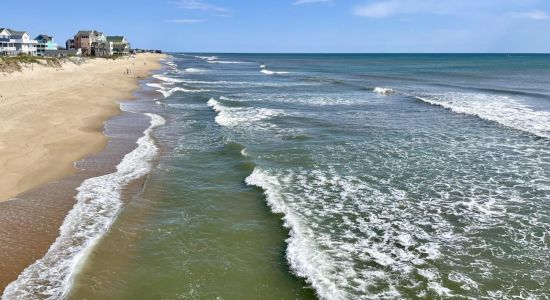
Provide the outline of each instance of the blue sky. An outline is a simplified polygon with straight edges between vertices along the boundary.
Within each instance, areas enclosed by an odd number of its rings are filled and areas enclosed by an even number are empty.
[[[97,29],[113,35],[127,35],[134,47],[149,48],[159,48],[167,51],[204,52],[550,52],[550,0],[247,0],[122,0],[112,1],[102,0],[86,1],[50,0],[33,2],[31,6],[25,1],[6,1],[2,5],[2,16],[0,26],[29,31],[34,36],[41,33],[54,35],[57,41],[62,43],[80,29]]]

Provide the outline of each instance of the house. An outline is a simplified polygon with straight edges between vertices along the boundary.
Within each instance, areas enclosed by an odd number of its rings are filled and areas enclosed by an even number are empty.
[[[33,56],[37,54],[37,41],[31,39],[28,33],[24,31],[17,31],[12,29],[4,28],[0,28],[0,55],[16,55],[22,53],[22,54],[33,55]]]
[[[10,39],[11,33],[5,28],[0,28],[0,55],[5,55],[7,56],[16,55],[16,50],[14,41]]]
[[[129,55],[130,53],[130,43],[122,36],[107,36],[107,41],[112,43],[112,55]]]
[[[82,55],[86,56],[90,56],[91,54],[92,43],[95,32],[94,30],[80,30],[82,31],[78,31],[73,40],[75,49],[81,49]]]
[[[98,35],[102,35],[103,34],[94,30],[81,30],[77,32],[77,33],[74,37],[74,48],[78,50],[79,49],[81,49],[82,55],[85,56],[91,56],[92,54],[92,46]]]
[[[37,55],[41,56],[45,56],[44,55],[47,50],[49,51],[58,49],[58,44],[54,42],[54,41],[53,37],[45,34],[39,34],[35,39],[37,42]]]
[[[102,57],[111,56],[113,52],[113,47],[112,43],[108,41],[106,36],[103,33],[99,32],[96,35],[92,44],[92,55],[98,57]]]
[[[74,39],[67,39],[65,45],[66,45],[66,49],[68,50],[72,49],[76,49],[75,46]]]
[[[73,40],[68,40],[66,44],[67,44],[67,49],[80,49],[83,56],[93,56],[102,57],[109,56],[113,55],[113,43],[111,43],[103,33],[95,30],[81,30],[75,35]]]

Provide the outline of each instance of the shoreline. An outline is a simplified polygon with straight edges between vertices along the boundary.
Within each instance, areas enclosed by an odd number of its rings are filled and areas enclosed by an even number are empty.
[[[43,256],[59,235],[59,228],[75,203],[76,189],[86,179],[113,172],[124,156],[135,148],[135,143],[144,126],[143,121],[133,113],[122,110],[120,104],[133,102],[137,99],[149,98],[151,92],[143,91],[144,80],[149,79],[151,74],[163,66],[158,60],[166,56],[152,55],[147,62],[146,67],[139,71],[135,71],[132,77],[122,78],[123,83],[113,80],[113,85],[117,84],[116,91],[109,94],[117,98],[102,97],[96,116],[85,118],[89,127],[75,129],[74,131],[83,130],[82,139],[92,138],[96,140],[91,148],[82,147],[87,153],[81,153],[77,160],[69,162],[70,167],[67,173],[55,173],[56,177],[41,184],[35,181],[34,186],[7,201],[0,201],[0,267],[3,271],[0,277],[0,290],[4,290],[8,283],[16,279],[24,269]],[[116,73],[134,62],[137,66],[140,56],[136,60],[106,61],[99,61],[99,66],[90,66],[92,70],[99,67],[108,68],[110,63],[121,62],[99,73],[108,77],[109,73]],[[88,72],[90,68],[77,69],[85,66],[68,66],[70,75],[80,75],[84,72]],[[59,152],[62,156],[64,151],[71,151],[71,148],[58,147],[57,151],[52,151],[51,156]],[[52,70],[39,70],[44,73],[63,72]],[[9,74],[25,78],[26,74]],[[60,163],[55,158],[50,164]],[[0,77],[0,83],[4,83],[4,78]],[[62,84],[58,89],[66,86]],[[94,120],[98,124],[91,124]]]
[[[26,69],[19,73],[12,73],[0,78],[0,181],[4,183],[0,188],[0,201],[10,200],[22,193],[52,181],[60,179],[77,171],[73,163],[105,149],[108,139],[103,133],[103,126],[106,120],[120,114],[119,99],[132,99],[132,94],[139,86],[139,80],[149,76],[151,72],[161,67],[158,60],[167,56],[155,54],[139,54],[134,58],[123,58],[115,60],[99,59],[91,59],[81,66],[66,62],[61,70],[40,66],[33,66],[32,70]],[[125,74],[129,69],[131,73]]]

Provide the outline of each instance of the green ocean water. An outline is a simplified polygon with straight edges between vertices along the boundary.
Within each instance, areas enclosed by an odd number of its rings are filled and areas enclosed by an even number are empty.
[[[155,93],[151,100],[128,105],[127,110],[149,114],[158,123],[142,146],[155,156],[138,156],[122,169],[135,167],[148,174],[142,185],[134,184],[121,200],[104,196],[109,186],[101,184],[89,202],[90,227],[83,228],[84,238],[69,245],[85,245],[82,251],[73,251],[65,268],[58,267],[59,256],[48,257],[46,267],[30,270],[16,286],[23,292],[58,295],[64,290],[69,299],[549,299],[550,287],[550,55],[508,55],[396,54],[392,55],[222,54],[174,54],[165,62],[166,68],[147,82],[145,89]],[[68,275],[47,281],[49,270]],[[104,227],[96,226],[93,216],[101,217]]]

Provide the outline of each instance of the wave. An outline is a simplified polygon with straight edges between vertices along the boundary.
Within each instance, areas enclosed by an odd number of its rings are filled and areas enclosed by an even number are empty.
[[[110,227],[116,218],[123,203],[121,197],[123,187],[132,181],[146,175],[151,170],[151,161],[156,155],[158,150],[152,138],[152,130],[156,127],[163,125],[165,121],[161,116],[153,114],[145,114],[151,118],[150,125],[144,132],[143,136],[137,141],[137,147],[131,152],[125,155],[114,173],[88,179],[83,182],[77,190],[76,203],[65,219],[60,229],[60,235],[51,246],[45,256],[34,263],[23,271],[16,280],[9,284],[4,291],[2,299],[61,299],[67,297],[75,275],[93,248]]]
[[[301,86],[305,86],[318,85],[316,84],[312,84],[297,82],[290,83],[270,82],[264,82],[242,81],[228,81],[224,80],[216,81],[206,81],[194,80],[182,79],[182,83],[192,84],[215,85],[221,85],[230,87],[235,86],[239,86],[239,88],[246,87],[282,87]]]
[[[187,73],[191,73],[198,74],[207,72],[207,70],[195,68],[188,68],[184,70]]]
[[[390,194],[385,194],[358,176],[340,174],[333,169],[325,169],[269,170],[256,167],[251,175],[245,179],[246,184],[263,188],[268,204],[273,212],[282,214],[285,227],[289,229],[289,237],[287,243],[286,258],[294,274],[305,279],[315,290],[320,299],[400,299],[404,296],[396,289],[403,281],[414,285],[424,282],[440,296],[449,296],[448,290],[443,287],[439,271],[433,267],[432,262],[441,256],[439,249],[446,239],[454,239],[451,234],[442,237],[426,232],[418,223],[412,222],[406,217],[397,217],[403,208],[403,201],[395,201],[404,197],[404,191],[389,187]],[[431,276],[425,279],[413,279],[416,272]],[[411,209],[417,214],[427,207],[418,208],[411,203]],[[434,227],[447,226],[434,219]]]
[[[170,84],[173,83],[180,83],[184,81],[181,79],[174,78],[159,74],[156,74],[152,76],[157,79]]]
[[[267,75],[273,75],[288,74],[289,72],[278,71],[278,72],[265,69],[261,70],[260,72]]]
[[[274,176],[259,168],[255,168],[252,173],[245,180],[246,184],[252,186],[256,186],[264,190],[267,202],[274,214],[283,214],[284,226],[289,229],[289,236],[286,257],[293,272],[299,277],[305,278],[312,286],[322,299],[346,299],[345,293],[341,291],[333,279],[325,275],[336,272],[336,266],[334,261],[333,261],[315,246],[315,242],[311,238],[312,233],[311,229],[303,225],[298,214],[296,214],[292,208],[286,204],[282,197],[280,192],[281,182]]]
[[[379,87],[375,87],[373,91],[375,93],[387,95],[396,92],[393,89],[389,88]]]
[[[509,96],[474,93],[451,92],[440,94],[432,94],[417,96],[414,97],[429,104],[441,106],[457,113],[472,115],[490,121],[512,128],[530,133],[540,137],[550,138],[550,111],[535,111],[525,103]]]
[[[216,56],[194,56],[197,58],[204,59],[202,60],[211,61],[216,60],[219,58]]]
[[[250,62],[234,61],[227,61],[211,60],[206,61],[209,63],[216,64],[246,64]]]
[[[190,93],[197,93],[208,92],[211,90],[203,89],[189,89],[181,87],[167,88],[164,86],[160,84],[151,83],[147,83],[147,86],[153,87],[158,89],[156,91],[160,93],[166,98],[170,97],[172,95],[177,92]]]
[[[215,117],[215,122],[222,126],[226,127],[249,126],[260,121],[270,119],[274,117],[285,115],[281,110],[262,108],[240,107],[230,107],[224,105],[215,99],[211,98],[207,103],[211,108],[219,114]]]
[[[171,69],[177,69],[177,64],[176,64],[173,62],[172,61],[168,61],[166,64],[170,66],[171,67],[173,68]]]

